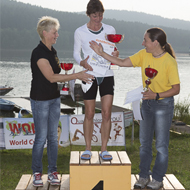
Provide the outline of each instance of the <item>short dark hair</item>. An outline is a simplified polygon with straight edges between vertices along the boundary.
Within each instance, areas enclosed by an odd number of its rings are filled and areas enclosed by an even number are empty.
[[[87,3],[87,8],[86,12],[87,16],[88,16],[93,13],[100,12],[104,13],[104,8],[102,2],[99,0],[90,0],[88,4]]]

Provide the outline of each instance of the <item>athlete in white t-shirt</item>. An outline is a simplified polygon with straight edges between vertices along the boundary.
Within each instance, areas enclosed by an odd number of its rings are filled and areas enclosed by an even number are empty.
[[[76,29],[74,36],[74,50],[73,55],[77,63],[85,69],[89,69],[88,73],[94,75],[96,78],[90,86],[87,84],[82,83],[83,91],[83,95],[85,107],[85,117],[83,126],[85,142],[86,144],[86,149],[80,158],[88,160],[91,158],[91,144],[93,129],[94,128],[93,123],[93,119],[95,112],[95,104],[98,86],[100,92],[102,109],[101,138],[102,143],[100,156],[105,160],[111,160],[112,156],[107,152],[107,144],[109,139],[111,127],[111,110],[113,101],[114,87],[114,81],[113,72],[111,69],[107,70],[104,76],[100,74],[93,72],[92,67],[88,63],[89,56],[94,52],[90,47],[89,42],[93,40],[100,39],[105,40],[105,34],[115,34],[115,30],[112,26],[102,23],[104,8],[100,0],[90,0],[87,6],[87,10],[86,12],[90,19],[89,22],[80,27]],[[114,56],[118,56],[118,51],[115,51],[111,54]],[[81,49],[83,54],[83,59],[81,56]]]

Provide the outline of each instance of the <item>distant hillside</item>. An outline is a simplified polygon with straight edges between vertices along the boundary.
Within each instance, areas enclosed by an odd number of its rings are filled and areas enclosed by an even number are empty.
[[[37,22],[39,18],[45,15],[51,16],[57,18],[60,22],[61,27],[59,31],[59,37],[57,43],[55,47],[58,51],[67,52],[65,51],[73,52],[74,32],[76,28],[88,22],[89,18],[85,15],[77,13],[73,13],[57,11],[27,4],[22,3],[11,0],[1,0],[1,12],[0,10],[1,26],[0,30],[1,36],[1,49],[12,50],[31,50],[38,44],[39,38],[36,29]],[[153,26],[151,23],[151,25],[132,21],[128,22],[120,20],[118,22],[114,19],[108,19],[104,18],[103,22],[111,25],[115,27],[117,32],[125,35],[125,39],[122,43],[118,45],[119,51],[126,51],[130,52],[138,50],[142,48],[142,43],[144,32],[149,28]],[[168,36],[168,42],[172,44],[173,47],[176,52],[188,52],[190,44],[190,33],[188,30],[184,30],[167,27],[161,26],[166,32]]]
[[[190,21],[186,21],[177,19],[170,19],[159,16],[148,14],[141,12],[130,11],[124,10],[105,10],[104,14],[104,18],[109,19],[114,19],[120,21],[133,22],[137,22],[146,24],[154,26],[163,26],[168,27],[185,30],[190,30]],[[84,11],[82,12],[77,12],[81,14],[86,14]]]
[[[121,20],[129,22],[138,22],[156,26],[156,25],[168,27],[180,29],[185,30],[190,30],[190,21],[186,21],[177,19],[170,19],[159,16],[148,14],[140,12],[129,11],[123,10],[106,10],[104,14],[104,18],[112,19]]]

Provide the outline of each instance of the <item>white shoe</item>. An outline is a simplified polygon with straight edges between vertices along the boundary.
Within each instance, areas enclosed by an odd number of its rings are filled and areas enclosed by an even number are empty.
[[[48,182],[52,185],[60,185],[60,179],[59,181],[57,174],[59,173],[55,172],[51,172],[53,173],[49,173],[48,176]]]
[[[152,179],[152,181],[147,185],[147,189],[159,190],[159,189],[163,187],[163,182],[159,182],[154,179]]]
[[[145,188],[148,183],[150,182],[150,178],[144,178],[140,177],[139,180],[137,180],[134,186],[134,189],[140,189]]]
[[[33,186],[38,187],[43,186],[43,182],[41,178],[42,174],[38,172],[37,172],[33,174]]]

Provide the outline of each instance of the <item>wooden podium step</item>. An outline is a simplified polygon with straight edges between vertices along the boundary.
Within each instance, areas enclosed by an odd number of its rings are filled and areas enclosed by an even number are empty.
[[[61,185],[59,186],[54,185],[50,185],[48,181],[47,182],[48,176],[47,174],[43,175],[42,176],[43,183],[43,187],[34,187],[32,183],[33,182],[33,178],[31,174],[25,174],[24,176],[23,174],[20,180],[15,189],[16,190],[70,190],[69,179],[69,174],[65,174],[61,176],[61,174],[58,174],[58,178],[60,179],[61,183]]]
[[[61,186],[51,186],[47,181],[47,175],[43,175],[42,178],[44,185],[43,187],[33,187],[32,183],[32,179],[33,179],[31,174],[23,174],[15,190],[70,190],[70,178],[69,174],[63,174],[61,177]],[[185,190],[185,188],[183,186],[173,174],[166,174],[166,175],[164,178],[164,188],[159,189],[161,190]],[[131,188],[127,189],[126,187],[126,190],[134,190],[134,184],[138,178],[138,175],[132,174],[131,177]],[[102,186],[102,181],[95,186],[99,189],[97,190],[105,190]],[[145,188],[144,190],[146,190]]]
[[[166,174],[164,178],[163,183],[164,187],[158,190],[185,190],[185,188],[183,186],[178,180],[175,176],[176,175],[170,174]],[[136,181],[137,180],[139,179],[139,175],[136,175],[132,174],[131,177],[131,190],[134,190],[134,188],[133,188]],[[145,188],[144,188],[143,190],[149,190]]]
[[[70,162],[70,190],[96,190],[100,189],[109,190],[115,190],[117,189],[122,190],[131,189],[131,163],[127,154],[125,151],[111,151],[109,152],[112,156],[114,158],[110,161],[103,161],[99,156],[100,152],[96,151],[92,151],[92,156],[90,161],[81,160],[80,157],[83,152],[76,151],[72,151],[71,153]]]
[[[58,177],[61,182],[61,186],[54,186],[50,185],[47,181],[47,174],[43,175],[42,178],[44,186],[37,188],[32,185],[33,178],[31,174],[26,174],[22,176],[15,190],[134,190],[134,185],[139,176],[136,174],[131,174],[131,163],[127,154],[125,151],[109,151],[113,158],[111,161],[103,161],[99,156],[99,151],[92,151],[92,156],[90,161],[85,161],[80,159],[80,157],[83,152],[75,151],[71,151],[70,162],[70,174],[62,174],[64,175],[59,174]],[[186,190],[183,186],[173,174],[166,174],[163,182],[165,186],[159,190]]]

